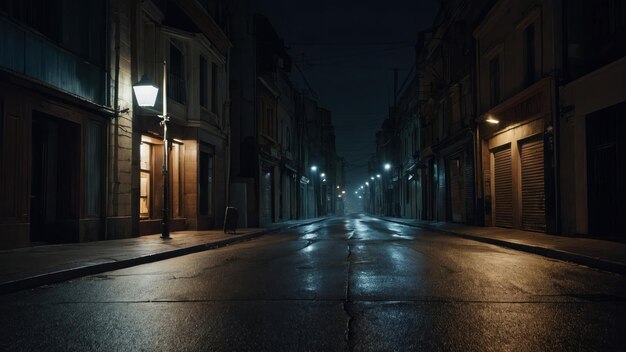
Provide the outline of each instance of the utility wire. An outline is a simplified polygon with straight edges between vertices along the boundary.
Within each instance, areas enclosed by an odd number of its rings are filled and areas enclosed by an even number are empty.
[[[286,46],[376,46],[401,45],[399,44],[408,45],[413,45],[416,43],[413,41],[409,41],[387,42],[351,42],[346,42],[288,42]]]

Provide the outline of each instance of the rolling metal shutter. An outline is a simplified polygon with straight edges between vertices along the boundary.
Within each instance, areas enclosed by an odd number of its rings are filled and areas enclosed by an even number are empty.
[[[494,162],[495,208],[495,226],[512,228],[513,223],[513,205],[512,196],[513,192],[512,187],[512,172],[511,151],[510,146],[507,147],[494,152]]]
[[[527,142],[521,145],[522,192],[522,228],[525,230],[546,232],[545,209],[544,169],[544,155],[543,140],[540,139]]]

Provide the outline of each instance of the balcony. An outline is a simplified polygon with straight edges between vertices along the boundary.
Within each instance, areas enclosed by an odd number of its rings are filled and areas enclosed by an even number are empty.
[[[78,56],[58,46],[41,36],[31,32],[26,28],[20,26],[3,17],[0,17],[0,67],[28,77],[52,86],[61,90],[101,105],[105,105],[105,96],[104,92],[105,84],[105,72],[102,68],[90,63]]]

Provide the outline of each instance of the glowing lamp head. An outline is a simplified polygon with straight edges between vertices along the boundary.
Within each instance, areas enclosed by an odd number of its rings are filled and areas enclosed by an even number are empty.
[[[492,124],[499,124],[500,121],[491,115],[487,115],[485,122]]]
[[[138,105],[142,107],[153,107],[155,104],[159,89],[155,86],[152,83],[145,74],[144,74],[139,82],[134,85],[133,88]]]
[[[384,165],[384,169],[387,171],[389,171],[391,168],[391,164],[387,163]]]

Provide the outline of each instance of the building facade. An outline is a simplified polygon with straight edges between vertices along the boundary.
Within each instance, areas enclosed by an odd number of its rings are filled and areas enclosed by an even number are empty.
[[[203,230],[221,227],[228,195],[229,166],[229,69],[228,60],[231,44],[226,35],[220,1],[193,2],[183,1],[143,1],[138,6],[133,39],[134,79],[139,80],[144,74],[157,82],[163,82],[163,61],[166,62],[168,125],[170,230]],[[141,234],[157,233],[161,229],[163,201],[163,137],[157,114],[162,108],[163,93],[161,90],[155,109],[135,108],[135,134],[133,150],[139,162],[132,174],[138,175],[138,204]]]
[[[558,206],[562,226],[560,230],[565,234],[581,234],[595,236],[624,237],[625,217],[626,209],[623,200],[626,196],[626,188],[622,182],[626,177],[626,123],[626,2],[618,0],[606,0],[594,2],[572,0],[561,2],[561,44],[557,46],[563,54],[563,67],[558,92],[560,113],[554,125],[560,170],[558,178],[560,195]]]
[[[125,131],[132,131],[132,100],[130,82],[124,79],[130,75],[130,67],[127,63],[129,47],[119,40],[124,34],[120,28],[130,23],[130,9],[123,1],[101,1],[84,2],[42,1],[4,1],[0,3],[0,41],[3,46],[0,55],[0,202],[0,248],[10,248],[42,243],[76,242],[129,236],[132,232],[131,187],[130,171],[131,167],[130,139],[119,142],[120,148],[109,148],[111,135],[130,135]],[[117,188],[110,188],[109,180],[117,180]],[[116,169],[109,167],[107,160],[117,165]]]
[[[485,205],[484,221],[486,225],[544,232],[556,232],[555,183],[556,170],[554,141],[552,137],[556,110],[554,73],[556,69],[555,48],[555,18],[557,11],[554,1],[520,1],[502,0],[493,6],[475,30],[477,58],[477,88],[478,128],[477,133],[480,145],[480,157],[479,172]]]

